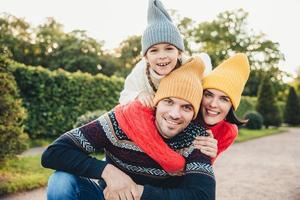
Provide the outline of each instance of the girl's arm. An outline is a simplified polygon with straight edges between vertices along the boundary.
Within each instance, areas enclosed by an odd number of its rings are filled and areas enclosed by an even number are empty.
[[[124,89],[121,91],[119,101],[121,105],[125,105],[132,101],[136,99],[141,92],[146,91],[147,91],[146,86],[147,77],[146,76],[146,62],[143,60],[142,60],[136,64],[136,65],[132,70],[130,74],[126,77],[124,85]]]

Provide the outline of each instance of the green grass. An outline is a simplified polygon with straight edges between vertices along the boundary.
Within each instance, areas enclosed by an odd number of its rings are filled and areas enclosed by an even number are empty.
[[[239,130],[239,134],[235,142],[243,142],[248,140],[257,138],[266,136],[275,134],[282,133],[282,132],[287,130],[287,128],[283,127],[279,127],[281,128],[272,128],[257,130],[243,129],[243,128]]]
[[[8,160],[4,163],[1,163],[0,170],[0,197],[6,194],[10,194],[27,190],[29,190],[46,186],[49,177],[54,171],[50,169],[43,168],[40,163],[41,157],[40,155],[37,156],[30,156],[13,158]],[[99,159],[103,159],[103,154],[98,154],[94,156]]]
[[[31,156],[27,157],[22,157],[10,159],[5,162],[6,163],[1,163],[0,172],[0,196],[7,194],[41,187],[46,185],[49,176],[52,172],[52,170],[43,168],[40,164],[40,160],[41,156]]]

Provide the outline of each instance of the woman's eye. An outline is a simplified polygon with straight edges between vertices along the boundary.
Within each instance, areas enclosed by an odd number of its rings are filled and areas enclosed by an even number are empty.
[[[222,97],[221,100],[223,102],[229,102],[229,99],[225,97]]]

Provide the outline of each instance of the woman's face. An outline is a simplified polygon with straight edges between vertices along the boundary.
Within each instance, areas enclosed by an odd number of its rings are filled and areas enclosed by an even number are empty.
[[[202,117],[206,125],[214,125],[225,119],[232,105],[230,98],[224,93],[222,91],[215,89],[207,89],[203,91],[203,96],[200,109],[201,111]]]

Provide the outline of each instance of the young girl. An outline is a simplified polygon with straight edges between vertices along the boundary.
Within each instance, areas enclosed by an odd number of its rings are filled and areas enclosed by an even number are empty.
[[[173,23],[171,18],[160,1],[156,0],[150,0],[148,10],[148,25],[145,30],[142,37],[142,51],[143,59],[136,65],[128,76],[125,81],[124,89],[121,93],[119,101],[123,105],[137,99],[145,106],[149,107],[153,107],[153,98],[160,81],[164,77],[182,64],[186,63],[189,59],[183,57],[184,45],[183,40],[177,27]],[[200,56],[205,65],[206,71],[211,68],[211,64],[209,56],[203,52],[199,56]]]

